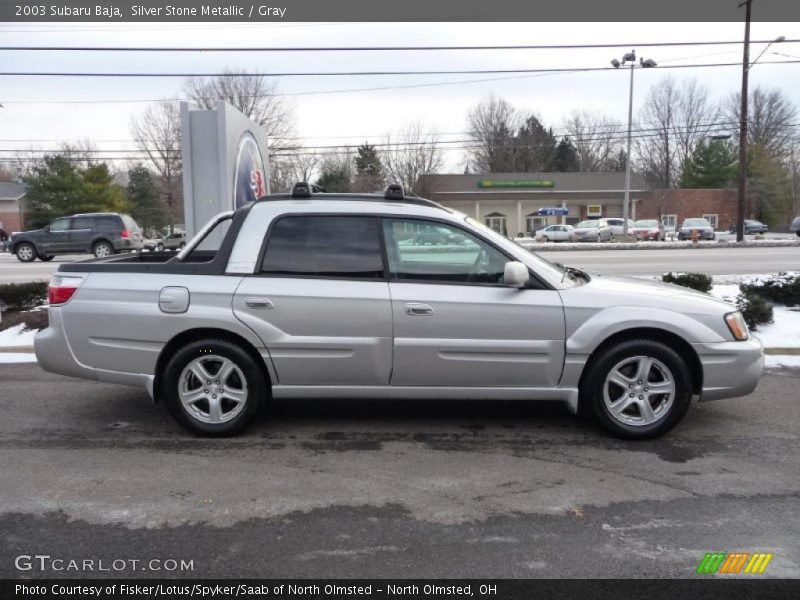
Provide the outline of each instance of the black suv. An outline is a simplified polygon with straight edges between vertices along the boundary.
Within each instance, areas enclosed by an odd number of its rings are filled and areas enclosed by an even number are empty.
[[[38,258],[44,261],[49,261],[57,254],[91,253],[98,257],[105,257],[115,253],[142,249],[143,241],[141,229],[129,215],[113,213],[88,213],[58,218],[45,228],[12,235],[7,249],[23,262],[30,262]]]

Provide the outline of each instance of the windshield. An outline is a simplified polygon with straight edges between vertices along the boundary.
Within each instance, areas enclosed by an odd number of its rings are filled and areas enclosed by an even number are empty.
[[[650,227],[654,228],[658,227],[658,221],[656,220],[638,220],[640,221],[636,221],[635,225],[638,227],[646,227],[650,228]]]
[[[710,223],[706,219],[698,218],[694,218],[690,219],[686,219],[684,222],[684,227],[710,227]]]
[[[600,222],[593,220],[587,220],[579,223],[574,227],[577,228],[597,228],[599,223]]]
[[[485,238],[494,243],[501,248],[508,250],[512,248],[514,252],[520,250],[524,250],[536,263],[534,270],[544,277],[558,280],[562,280],[566,271],[563,267],[552,263],[531,251],[509,240],[500,234],[491,229],[482,223],[476,221],[470,217],[464,216],[464,221],[474,228],[478,229]]]

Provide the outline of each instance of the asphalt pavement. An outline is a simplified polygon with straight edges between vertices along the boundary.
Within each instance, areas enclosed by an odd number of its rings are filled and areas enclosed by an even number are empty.
[[[800,577],[800,371],[771,371],[753,395],[693,406],[684,422],[666,438],[638,443],[616,440],[555,404],[512,402],[277,401],[269,405],[254,428],[238,439],[202,440],[186,434],[139,389],[45,374],[36,364],[0,365],[0,577],[87,576],[164,576],[139,565],[108,573],[19,571],[14,566],[16,556],[42,554],[69,560],[193,560],[191,571],[173,572],[170,577],[691,577],[706,551],[773,552],[765,577]]]
[[[650,250],[549,250],[540,254],[548,260],[596,272],[620,275],[658,275],[670,271],[694,271],[715,275],[738,274],[751,274],[800,269],[800,246],[789,247],[699,248]],[[21,263],[14,256],[7,253],[0,253],[0,283],[47,280],[60,263],[86,259],[89,255],[71,255],[57,256],[50,262]]]

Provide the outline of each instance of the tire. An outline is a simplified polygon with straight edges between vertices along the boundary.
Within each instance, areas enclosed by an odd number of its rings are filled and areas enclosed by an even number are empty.
[[[160,252],[164,251],[164,246],[162,243],[158,243],[156,247],[156,250]]]
[[[581,409],[591,413],[604,428],[616,437],[634,440],[649,439],[664,435],[679,423],[689,408],[692,395],[691,375],[687,364],[675,350],[661,342],[645,339],[634,339],[615,344],[592,359],[582,380],[580,391]],[[651,361],[648,376],[636,379],[636,372],[647,364],[644,359]],[[660,383],[665,393],[658,393],[651,390]],[[622,409],[614,412],[615,405]],[[647,412],[643,406],[651,406]]]
[[[174,419],[187,430],[198,435],[212,437],[236,436],[252,423],[269,394],[269,387],[261,367],[251,355],[238,345],[227,340],[211,338],[192,341],[177,351],[169,361],[162,372],[160,389],[161,395]],[[231,368],[225,379],[215,379],[221,370]],[[203,383],[196,373],[202,373],[204,368],[209,378]],[[216,414],[214,410],[215,400],[219,402]],[[192,401],[192,391],[197,399]]]
[[[38,254],[35,248],[32,244],[25,242],[27,243],[20,243],[15,249],[15,254],[20,262],[24,262],[25,263],[34,261],[37,258]]]
[[[109,242],[105,241],[98,241],[93,245],[92,250],[93,255],[98,258],[102,258],[110,256],[115,253],[113,246]]]
[[[544,243],[548,243],[550,241],[548,237],[546,236],[542,236],[542,242]]]
[[[40,254],[39,259],[44,262],[48,262],[52,260],[54,257],[54,255],[41,255]]]

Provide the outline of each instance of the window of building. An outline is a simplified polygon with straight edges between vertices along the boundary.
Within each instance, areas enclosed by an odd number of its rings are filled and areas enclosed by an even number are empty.
[[[548,225],[548,218],[540,216],[528,215],[526,218],[526,232],[529,234],[533,234],[544,227]]]
[[[507,237],[507,219],[505,215],[496,212],[490,214],[485,217],[485,225],[496,232],[501,234]]]
[[[716,230],[718,227],[718,214],[703,214],[702,217],[708,220],[712,227]]]
[[[673,214],[669,214],[667,215],[662,215],[662,223],[666,230],[673,230],[676,228],[677,220],[677,215]]]
[[[279,276],[312,277],[331,277],[369,279],[383,279],[383,264],[380,246],[380,239],[377,219],[370,217],[326,216],[304,215],[280,218],[272,227],[262,263],[262,273]]]
[[[499,284],[503,282],[505,264],[509,259],[500,251],[469,232],[448,224],[414,219],[384,219],[384,230],[388,260],[392,278],[403,281],[435,283]],[[426,239],[421,243],[417,240],[403,240],[409,222],[421,225]]]

